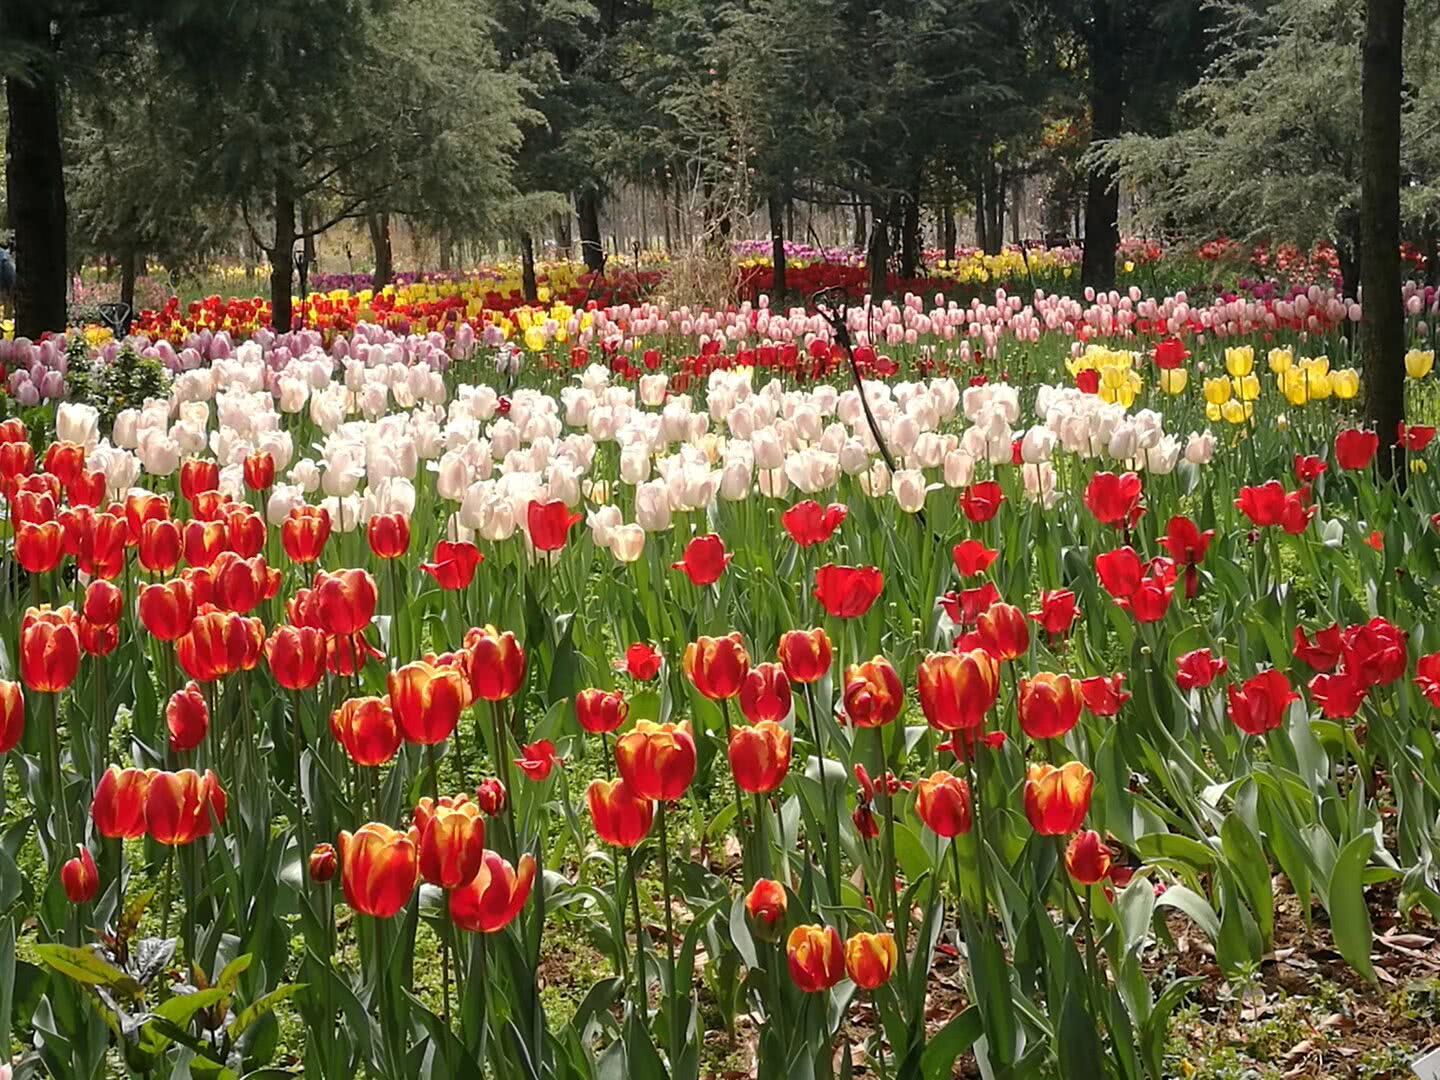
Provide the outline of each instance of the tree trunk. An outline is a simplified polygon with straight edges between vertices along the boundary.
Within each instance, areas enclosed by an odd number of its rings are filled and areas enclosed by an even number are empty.
[[[582,255],[587,270],[593,273],[603,275],[606,259],[599,221],[600,195],[594,188],[585,188],[576,193],[575,197]]]
[[[270,278],[272,312],[271,325],[278,332],[288,332],[292,327],[292,305],[293,253],[295,238],[295,199],[284,181],[277,181],[274,206],[275,230],[274,246],[267,252],[272,266]]]
[[[854,225],[852,236],[852,246],[858,248],[865,247],[867,240],[867,219],[865,203],[857,196],[853,205]]]
[[[393,250],[388,213],[370,212],[366,219],[372,246],[374,266],[372,274],[372,288],[376,290],[382,289],[390,283],[393,277]]]
[[[1362,59],[1362,99],[1361,266],[1363,350],[1368,417],[1386,450],[1379,458],[1382,475],[1396,474],[1403,484],[1403,452],[1396,448],[1398,429],[1404,418],[1404,316],[1401,296],[1400,229],[1400,147],[1401,133],[1404,0],[1367,0]]]
[[[121,277],[120,302],[128,306],[134,313],[135,305],[137,256],[132,244],[127,246],[121,255]]]
[[[1012,179],[1010,186],[1010,196],[1009,200],[1011,229],[1011,243],[1018,247],[1023,241],[1021,224],[1021,216],[1019,211],[1023,200],[1023,179],[1017,176]]]
[[[884,199],[876,198],[871,207],[871,222],[867,256],[869,291],[873,302],[877,302],[887,295],[889,263],[891,253],[889,208]]]
[[[67,219],[60,124],[59,84],[48,60],[51,51],[50,16],[41,3],[33,2],[0,6],[0,36],[41,53],[35,68],[10,76],[6,81],[8,130],[7,135],[6,187],[9,217],[13,228],[16,280],[13,300],[16,335],[35,338],[46,331],[64,330],[67,313]]]
[[[923,245],[920,224],[921,173],[916,169],[902,202],[900,249],[901,253],[900,273],[901,279],[913,279],[919,276],[923,259]]]
[[[975,246],[983,251],[988,250],[988,220],[985,187],[982,176],[977,175],[973,193],[975,201]]]
[[[1433,287],[1440,286],[1440,214],[1432,214],[1427,217],[1425,229],[1425,248],[1426,264],[1425,283]]]
[[[308,276],[313,269],[317,260],[311,208],[307,202],[300,205],[300,218],[301,224],[303,268],[300,273],[301,296],[302,302],[306,299]]]
[[[520,239],[522,270],[522,294],[526,303],[535,305],[538,301],[538,292],[535,261],[534,242],[529,230],[522,232]]]
[[[992,155],[987,155],[988,159],[985,168],[984,175],[987,188],[987,212],[986,243],[984,247],[986,254],[994,255],[1000,252],[1004,244],[1005,187],[1002,171],[996,166]]]
[[[946,265],[953,265],[957,244],[957,228],[953,207],[947,199],[941,210],[942,224],[942,240]]]
[[[1088,39],[1092,144],[1120,136],[1122,128],[1125,87],[1123,70],[1124,58],[1123,34],[1128,30],[1116,24],[1110,0],[1092,0],[1092,24]],[[1119,192],[1115,169],[1098,165],[1089,171],[1085,207],[1085,237],[1082,261],[1082,283],[1097,289],[1111,289],[1115,281],[1116,249],[1119,242]]]
[[[777,186],[771,192],[768,199],[768,208],[772,250],[773,282],[771,292],[771,300],[782,308],[787,291],[786,270],[785,235],[784,231],[786,198]]]

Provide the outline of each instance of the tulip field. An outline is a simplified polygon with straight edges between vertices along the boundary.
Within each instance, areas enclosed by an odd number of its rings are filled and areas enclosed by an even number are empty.
[[[1355,305],[1326,281],[1262,296],[1025,293],[784,309],[763,299],[711,311],[639,297],[488,308],[483,285],[396,307],[318,295],[281,334],[250,304],[223,300],[147,313],[128,339],[95,329],[0,347],[0,1043],[17,1077],[424,1077],[509,1080],[769,1078],[1156,1080],[1193,1073],[1173,1037],[1185,1010],[1252,986],[1299,942],[1323,942],[1336,983],[1388,993],[1387,948],[1431,940],[1440,917],[1440,408],[1433,341],[1440,296],[1407,284],[1406,424],[1394,462],[1364,423]],[[1361,1075],[1314,1043],[1289,1076]]]

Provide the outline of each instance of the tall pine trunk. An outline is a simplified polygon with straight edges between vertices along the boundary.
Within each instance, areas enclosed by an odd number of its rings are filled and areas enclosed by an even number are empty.
[[[1401,297],[1400,226],[1400,145],[1401,133],[1404,0],[1367,0],[1362,59],[1362,150],[1360,274],[1363,297],[1362,342],[1367,396],[1367,417],[1382,440],[1381,471],[1386,477],[1396,472],[1403,481],[1402,453],[1395,448],[1398,429],[1404,418],[1404,316]]]
[[[946,265],[950,265],[954,263],[957,244],[957,230],[953,205],[947,200],[941,209],[942,227],[942,241]]]
[[[67,271],[67,218],[60,123],[60,101],[57,77],[49,62],[51,56],[50,13],[38,0],[0,5],[0,37],[35,51],[36,67],[7,77],[6,195],[13,230],[16,282],[13,302],[16,336],[37,337],[45,331],[62,330],[66,325]]]
[[[870,231],[867,255],[869,290],[873,301],[877,302],[887,295],[889,262],[891,254],[889,208],[885,199],[877,197],[872,203]]]
[[[606,260],[599,222],[600,195],[594,188],[585,188],[576,193],[575,199],[583,261],[588,271],[603,275]]]
[[[121,279],[120,302],[127,305],[134,313],[137,276],[137,254],[132,244],[127,244],[121,254]]]
[[[268,253],[271,264],[270,285],[272,310],[271,325],[278,332],[288,332],[292,327],[292,284],[294,267],[293,256],[295,237],[295,199],[287,184],[282,181],[276,184],[274,212],[274,244]]]
[[[1113,139],[1121,134],[1125,91],[1123,45],[1124,27],[1118,26],[1109,0],[1092,0],[1092,22],[1088,36],[1090,106],[1092,125],[1092,143]],[[1100,289],[1111,289],[1115,283],[1116,251],[1119,241],[1119,190],[1114,167],[1095,165],[1090,170],[1087,183],[1082,264],[1082,283]]]
[[[538,291],[536,273],[534,242],[532,234],[527,230],[522,233],[520,238],[522,270],[522,294],[526,303],[533,304],[538,303]]]
[[[921,173],[916,169],[903,199],[901,216],[900,275],[904,280],[918,277],[923,259],[923,242],[920,219]]]
[[[377,290],[389,285],[393,278],[393,250],[388,213],[372,212],[367,215],[367,223],[373,250],[374,268],[372,275],[372,288]]]
[[[784,225],[785,221],[786,198],[778,186],[771,191],[768,200],[768,209],[772,249],[773,283],[771,293],[771,301],[777,305],[777,309],[783,308],[787,289],[786,273],[787,274]]]

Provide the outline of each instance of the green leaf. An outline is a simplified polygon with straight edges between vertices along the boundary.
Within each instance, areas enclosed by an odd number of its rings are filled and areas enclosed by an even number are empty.
[[[1221,832],[1223,849],[1228,863],[1256,918],[1264,948],[1268,949],[1273,939],[1274,921],[1274,902],[1269,863],[1257,837],[1238,815],[1232,813],[1224,822]]]
[[[39,958],[54,970],[83,985],[102,986],[127,996],[138,994],[144,989],[130,975],[113,965],[94,948],[75,947],[58,944],[41,944],[34,947]]]
[[[306,984],[300,983],[294,983],[281,986],[256,1000],[242,1010],[226,1030],[232,1039],[237,1038],[252,1024],[275,1009],[279,1004],[304,988]]]
[[[1329,887],[1329,910],[1332,932],[1338,949],[1349,964],[1372,984],[1378,981],[1370,958],[1373,930],[1364,896],[1362,876],[1373,849],[1374,834],[1366,832],[1357,836],[1342,848],[1336,860]]]
[[[924,1080],[948,1080],[953,1074],[955,1060],[959,1055],[968,1051],[983,1033],[983,1025],[978,1009],[971,1004],[949,1021],[929,1039],[921,1056],[920,1067]]]
[[[1205,899],[1186,886],[1173,885],[1157,901],[1157,907],[1168,907],[1187,915],[1209,938],[1212,943],[1217,943],[1220,936],[1220,920],[1214,910]]]

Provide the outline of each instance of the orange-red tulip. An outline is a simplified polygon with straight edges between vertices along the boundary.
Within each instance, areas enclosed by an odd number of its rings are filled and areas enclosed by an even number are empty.
[[[273,455],[267,451],[260,450],[251,453],[243,461],[243,481],[249,490],[259,492],[267,491],[273,486],[276,473],[276,463]]]
[[[942,769],[916,783],[916,811],[922,822],[933,832],[942,837],[950,838],[971,832],[972,820],[969,787],[965,781]]]
[[[190,678],[203,682],[215,681],[240,671],[254,670],[264,653],[264,630],[260,620],[217,610],[211,610],[195,617],[188,631],[176,641],[176,655],[181,667]]]
[[[61,516],[67,554],[73,555],[80,571],[90,576],[111,579],[118,577],[124,570],[128,534],[123,519],[108,512],[96,514],[88,506],[68,510]]]
[[[304,690],[317,686],[325,674],[328,651],[328,639],[324,632],[314,628],[283,625],[275,628],[265,643],[265,656],[276,683],[286,690]]]
[[[461,673],[454,668],[440,667],[423,660],[409,663],[388,675],[388,692],[398,725],[406,740],[423,745],[432,745],[443,741],[453,733],[463,710],[470,702],[470,690]]]
[[[409,517],[398,512],[377,514],[368,521],[366,533],[368,544],[373,554],[384,560],[392,560],[404,556],[409,550],[411,529]]]
[[[288,557],[296,563],[305,564],[316,562],[322,555],[331,531],[331,520],[328,511],[323,507],[304,505],[293,507],[281,525],[281,542]]]
[[[752,932],[762,940],[773,943],[779,940],[788,908],[788,895],[780,882],[764,878],[758,879],[745,898],[744,902]]]
[[[975,634],[979,644],[994,657],[1002,662],[1018,658],[1027,652],[1029,644],[1029,629],[1025,613],[1017,606],[997,602],[980,614],[976,620]]]
[[[87,903],[93,900],[98,891],[100,882],[98,869],[94,859],[88,848],[77,844],[77,856],[70,859],[62,866],[60,874],[62,885],[69,900],[75,904]]]
[[[682,571],[696,587],[706,587],[718,581],[733,558],[733,554],[726,551],[722,538],[715,533],[694,538],[687,546],[681,561],[672,564],[671,569]]]
[[[172,694],[166,706],[166,721],[170,736],[170,747],[178,752],[192,750],[203,741],[209,727],[209,711],[204,695],[198,683],[191,681]]]
[[[224,519],[229,549],[242,558],[249,559],[259,555],[264,549],[268,534],[266,522],[261,516],[249,508],[243,506],[232,509],[225,514]]]
[[[877,567],[858,567],[829,564],[816,570],[814,594],[829,615],[840,618],[857,618],[866,614],[883,591],[884,575]]]
[[[308,858],[308,869],[312,881],[321,884],[327,883],[332,880],[338,868],[338,857],[335,847],[327,842],[321,842],[314,847]]]
[[[742,790],[754,794],[767,794],[779,787],[788,773],[791,761],[792,739],[790,732],[778,723],[771,721],[761,721],[751,726],[736,728],[731,735],[728,748],[728,755],[736,785]]]
[[[818,682],[829,673],[833,656],[831,643],[823,627],[809,630],[790,630],[781,635],[777,650],[779,660],[791,682],[805,684]]]
[[[39,523],[22,522],[15,527],[14,552],[16,560],[27,573],[37,574],[48,573],[59,565],[64,555],[64,533],[61,525],[56,520]]]
[[[142,567],[152,573],[170,573],[179,565],[184,549],[181,525],[168,519],[145,520],[140,527],[138,546],[138,558]]]
[[[995,704],[999,690],[999,668],[996,658],[984,649],[977,648],[960,653],[931,654],[920,663],[918,671],[919,696],[923,712],[931,726],[940,730],[951,731],[978,727],[982,724],[989,709]]]
[[[591,734],[611,733],[622,726],[628,717],[629,707],[621,692],[588,687],[576,695],[575,704],[577,720],[582,729]]]
[[[210,569],[214,590],[214,603],[222,609],[244,615],[249,614],[263,601],[273,598],[279,591],[282,576],[279,570],[268,566],[264,557],[258,555],[247,559],[227,550],[219,555]]]
[[[188,631],[193,621],[196,607],[190,584],[185,578],[171,580],[161,584],[151,584],[142,586],[139,597],[138,609],[139,617],[147,632],[158,640],[167,642],[177,640]]]
[[[46,607],[27,609],[22,620],[20,638],[20,679],[29,690],[46,693],[60,693],[70,686],[78,672],[81,649],[79,630],[73,609],[68,606],[55,610]]]
[[[18,682],[0,680],[0,754],[7,753],[18,745],[23,736],[25,721],[25,702],[21,686]]]
[[[376,584],[372,576],[363,569],[354,568],[317,574],[309,602],[315,606],[315,617],[319,626],[331,634],[343,636],[360,633],[370,625],[376,608],[378,597]]]
[[[546,552],[558,550],[565,546],[571,527],[582,519],[583,515],[571,512],[566,504],[560,500],[545,502],[532,500],[527,507],[526,520],[527,533],[534,548]]]
[[[421,799],[414,816],[414,822],[419,838],[419,866],[421,877],[428,883],[447,889],[453,889],[470,882],[478,872],[484,852],[485,824],[478,805],[462,794],[457,796],[442,796],[436,801],[428,797]]]
[[[432,562],[421,563],[421,570],[433,577],[442,590],[460,591],[470,587],[477,568],[485,559],[474,543],[466,541],[454,542],[442,540],[437,543]]]
[[[893,722],[900,714],[904,705],[904,689],[898,674],[888,660],[879,655],[863,663],[850,665],[845,669],[842,698],[847,719],[854,725],[861,728],[877,728]]]
[[[486,850],[480,870],[471,882],[449,893],[449,912],[456,926],[471,932],[493,933],[503,929],[519,914],[530,894],[538,870],[533,856],[527,852],[520,857],[518,871],[496,851]]]
[[[513,696],[523,684],[525,673],[525,652],[511,631],[498,632],[493,626],[487,625],[483,628],[473,628],[466,633],[463,644],[470,657],[465,666],[473,697],[480,700],[499,701]]]
[[[84,653],[90,656],[101,657],[107,656],[117,648],[119,643],[119,627],[115,624],[95,624],[82,614],[75,625],[81,647]]]
[[[177,772],[151,771],[145,793],[145,823],[147,832],[157,842],[170,846],[184,846],[213,832],[212,813],[214,821],[225,822],[227,799],[216,775],[208,769],[203,776],[192,769],[183,769]]]
[[[72,483],[86,470],[86,448],[74,442],[64,441],[55,441],[47,447],[43,460],[44,471],[58,478],[62,485],[67,486]]]
[[[1044,763],[1032,764],[1029,768],[1024,790],[1025,811],[1032,826],[1041,835],[1059,836],[1068,835],[1079,829],[1088,811],[1095,780],[1094,774],[1079,761],[1071,761],[1060,767]]]
[[[136,839],[146,834],[145,801],[150,778],[144,770],[111,765],[102,776],[96,788],[92,804],[92,816],[96,829],[102,836],[113,839]]]
[[[344,891],[348,905],[358,913],[379,918],[392,918],[411,900],[418,878],[418,832],[413,826],[408,832],[400,832],[384,824],[371,822],[361,826],[354,834],[343,830],[338,839]]]
[[[151,521],[170,520],[170,507],[168,497],[147,493],[136,493],[128,495],[124,504],[124,515],[126,522],[129,543],[133,545],[139,543],[142,537],[144,524]]]
[[[1083,830],[1073,837],[1066,849],[1066,866],[1071,876],[1079,883],[1088,886],[1095,885],[1109,876],[1114,855],[1099,833],[1092,830]]]
[[[721,637],[702,636],[687,646],[683,658],[684,670],[698,691],[709,700],[723,700],[735,697],[739,692],[744,678],[750,667],[750,659],[738,631]]]
[[[873,990],[883,985],[891,978],[898,961],[898,950],[893,935],[887,932],[876,933],[858,932],[849,938],[845,945],[845,963],[847,972],[854,983],[863,990]]]
[[[377,697],[350,698],[331,714],[330,727],[333,735],[356,765],[375,767],[390,761],[396,754],[403,740],[389,700]]]
[[[791,708],[791,689],[789,679],[781,665],[773,663],[762,663],[749,670],[742,683],[739,695],[741,711],[752,724],[767,720],[779,722],[788,718]]]
[[[224,521],[195,519],[185,523],[183,530],[183,548],[185,561],[192,567],[211,567],[222,552],[228,549],[228,533]]]
[[[639,844],[648,834],[654,820],[654,804],[651,800],[636,796],[622,778],[609,781],[598,779],[589,784],[586,795],[597,836],[604,842],[617,847],[632,848]]]
[[[96,625],[113,625],[119,622],[123,613],[124,593],[111,582],[103,579],[96,579],[90,583],[86,590],[82,608],[82,615]]]
[[[790,976],[797,987],[808,994],[830,990],[846,976],[844,946],[835,927],[816,925],[800,925],[791,930],[787,940],[787,959]]]
[[[481,781],[477,788],[476,795],[476,800],[481,809],[487,816],[494,817],[503,812],[506,807],[508,798],[505,786],[502,781],[497,778],[491,777]]]
[[[1018,708],[1020,725],[1026,734],[1033,739],[1045,739],[1061,737],[1068,733],[1078,722],[1084,699],[1080,683],[1067,674],[1039,673],[1033,679],[1020,679]]]
[[[219,486],[219,468],[217,462],[188,458],[181,463],[180,472],[180,487],[183,496],[193,503],[199,495],[217,490]]]
[[[688,724],[658,723],[642,719],[627,733],[618,740],[615,752],[619,772],[637,797],[672,802],[682,797],[694,776],[697,764],[696,746]]]

